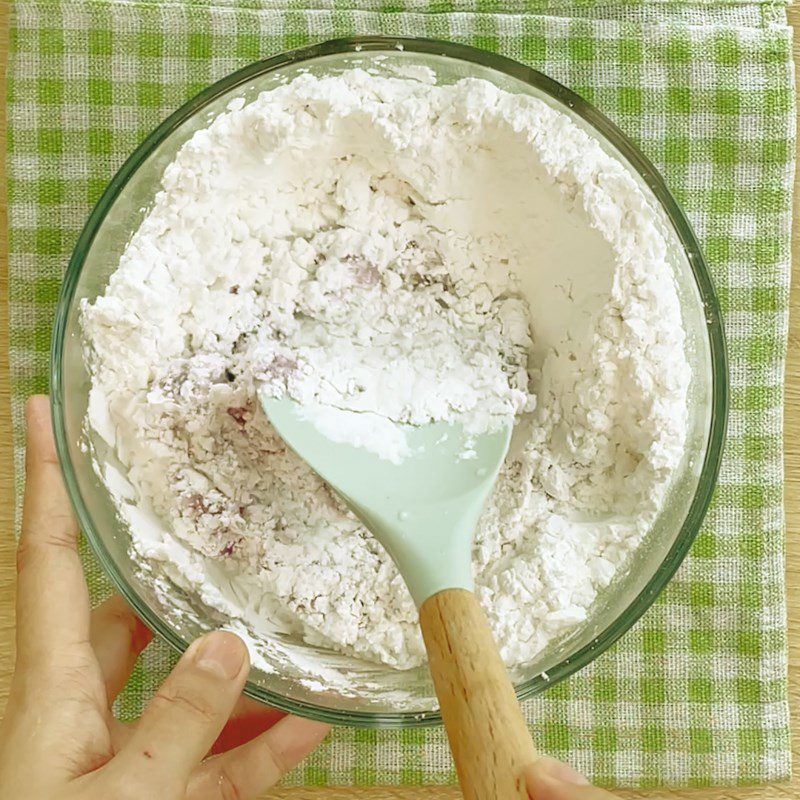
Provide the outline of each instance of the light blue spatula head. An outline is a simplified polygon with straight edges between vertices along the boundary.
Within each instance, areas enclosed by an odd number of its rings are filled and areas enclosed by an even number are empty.
[[[269,420],[291,449],[307,462],[318,475],[330,485],[384,546],[396,563],[408,586],[417,606],[439,591],[450,588],[473,589],[471,549],[474,530],[508,449],[512,427],[511,421],[501,430],[475,437],[468,442],[461,425],[437,423],[419,427],[397,426],[407,441],[409,454],[396,464],[363,447],[337,442],[322,432],[301,406],[290,400],[261,397],[262,403]]]

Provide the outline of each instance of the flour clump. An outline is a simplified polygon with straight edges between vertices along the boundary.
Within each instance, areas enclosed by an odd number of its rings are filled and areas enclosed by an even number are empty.
[[[195,593],[258,644],[274,631],[369,661],[407,669],[425,660],[414,605],[391,560],[364,527],[273,431],[258,403],[259,391],[300,401],[327,435],[363,446],[392,461],[402,461],[409,452],[394,423],[461,422],[472,434],[496,429],[514,418],[515,440],[474,538],[476,586],[508,665],[522,664],[585,621],[598,595],[625,565],[652,525],[685,450],[689,374],[680,306],[658,216],[626,168],[562,113],[531,97],[509,94],[484,81],[468,79],[449,85],[352,69],[334,77],[301,76],[246,103],[237,102],[185,144],[165,172],[161,189],[101,295],[82,309],[92,380],[88,426],[110,455],[97,465],[131,531],[136,555],[150,570]]]

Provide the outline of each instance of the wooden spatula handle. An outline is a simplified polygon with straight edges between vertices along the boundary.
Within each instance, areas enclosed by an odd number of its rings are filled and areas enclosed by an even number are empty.
[[[462,790],[465,800],[528,800],[522,769],[536,759],[536,753],[511,683],[484,613],[474,593],[461,589],[449,589],[433,595],[420,607],[420,622],[435,686]]]

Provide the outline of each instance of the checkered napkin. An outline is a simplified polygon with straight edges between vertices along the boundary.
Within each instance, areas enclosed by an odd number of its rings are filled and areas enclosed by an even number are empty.
[[[773,2],[534,0],[100,0],[44,0],[15,3],[8,95],[11,356],[18,473],[22,463],[21,402],[31,392],[46,391],[50,329],[63,268],[90,208],[125,157],[159,121],[195,92],[238,67],[290,48],[352,34],[419,35],[467,43],[518,59],[565,83],[614,119],[658,166],[695,227],[713,272],[725,317],[731,360],[732,407],[727,448],[716,497],[690,556],[660,600],[619,644],[573,678],[524,705],[539,749],[565,759],[599,783],[636,786],[737,784],[785,779],[790,774],[781,456],[783,381],[789,285],[791,191],[794,166],[794,78],[784,6]],[[455,778],[442,730],[376,731],[341,729],[287,781],[296,784],[450,783]],[[118,706],[124,716],[135,716],[173,661],[165,647],[156,643],[141,662]],[[89,585],[99,598],[109,587],[88,554]]]

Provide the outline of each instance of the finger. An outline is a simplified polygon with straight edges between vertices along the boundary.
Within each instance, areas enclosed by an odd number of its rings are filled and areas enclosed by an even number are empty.
[[[121,781],[125,775],[145,773],[151,789],[174,792],[185,786],[192,771],[208,752],[225,724],[242,690],[249,667],[248,651],[240,638],[228,632],[214,632],[203,637],[192,644],[145,710],[130,740],[112,764]]]
[[[278,781],[317,747],[329,732],[330,728],[327,724],[291,716],[287,716],[267,731],[251,741],[227,753],[210,758],[199,767],[193,776],[187,792],[187,800],[227,800],[234,797],[243,800],[255,797]]]
[[[245,697],[240,696],[229,719],[209,751],[214,755],[224,753],[250,741],[273,726],[288,714]],[[110,721],[113,749],[116,754],[125,746],[133,735],[138,725],[138,720],[126,723],[120,722],[112,717]]]
[[[120,752],[128,743],[134,734],[138,723],[137,721],[127,723],[122,722],[111,716],[109,719],[109,729],[111,736],[112,751],[115,755]]]
[[[587,780],[567,764],[547,757],[540,759],[526,769],[526,784],[530,800],[617,800],[614,795],[589,785]]]
[[[110,705],[125,685],[132,672],[138,657],[152,639],[152,633],[138,618],[123,599],[118,595],[114,595],[91,612],[90,640],[104,679],[108,701]]]
[[[211,753],[216,755],[233,749],[253,739],[267,730],[288,715],[287,714],[246,697],[242,696],[237,703],[228,721],[211,749]]]
[[[88,594],[77,549],[77,526],[61,476],[51,429],[49,403],[47,397],[37,396],[29,399],[26,410],[27,426],[26,479],[22,531],[17,555],[18,573],[17,615],[18,657],[26,667],[44,663],[63,652],[65,648],[88,640],[90,607]]]

